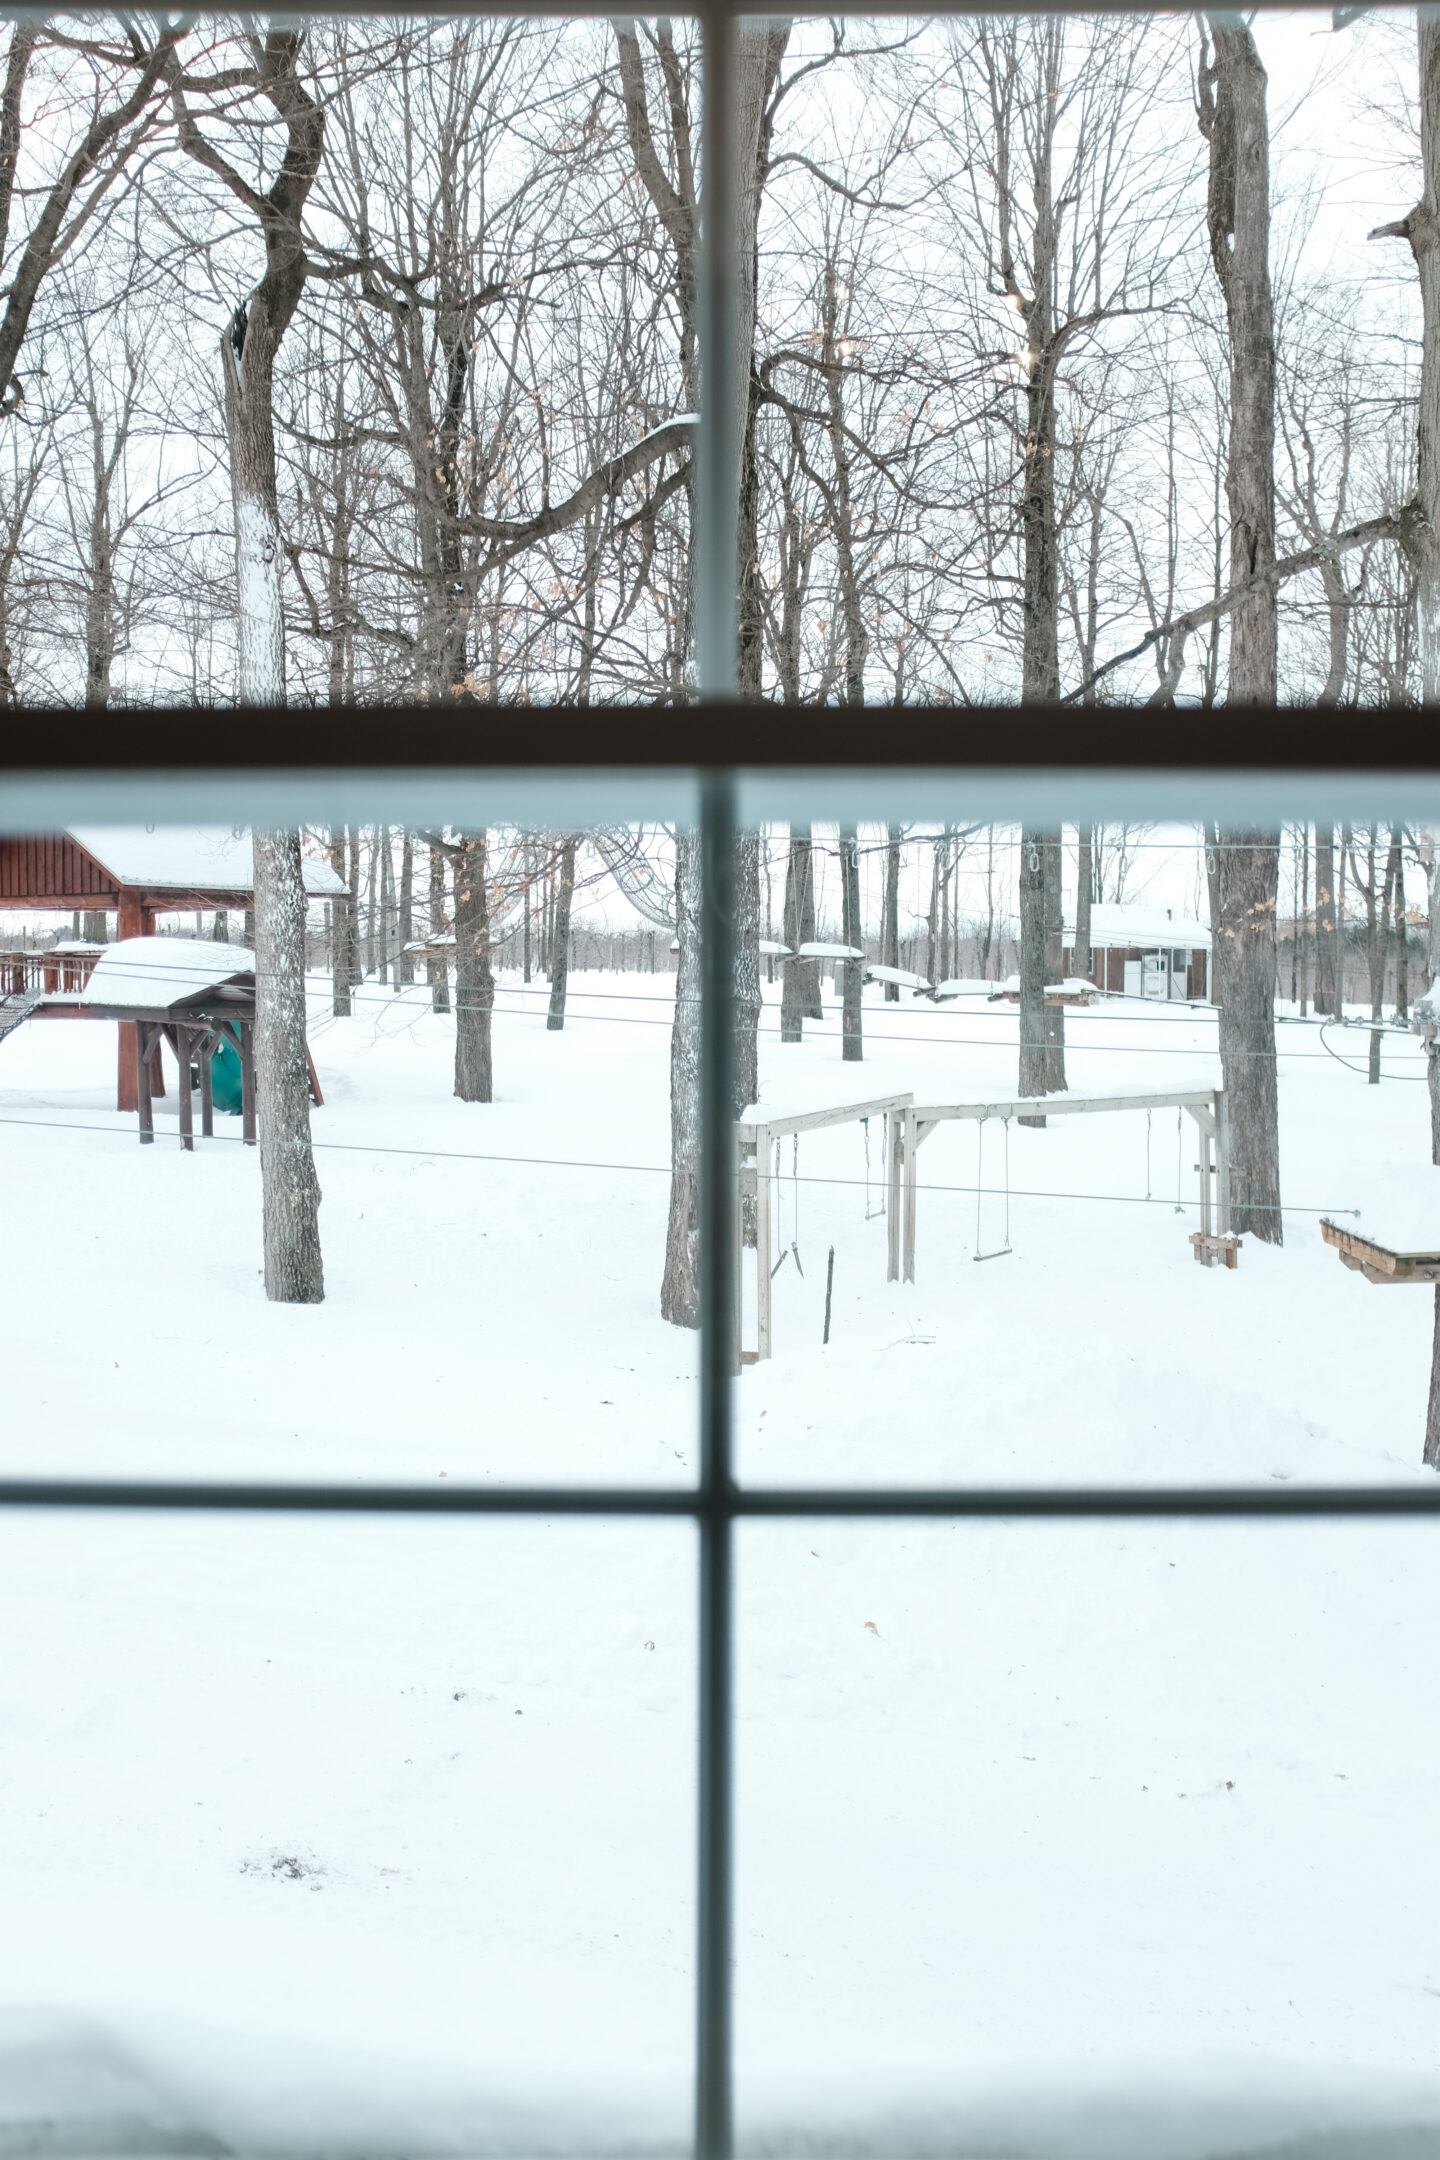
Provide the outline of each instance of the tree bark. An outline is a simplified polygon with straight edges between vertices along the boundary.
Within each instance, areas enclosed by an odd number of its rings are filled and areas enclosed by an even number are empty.
[[[1049,1067],[1045,1028],[1045,834],[1038,828],[1024,827],[1020,838],[1019,903],[1020,921],[1019,1094],[1040,1096],[1046,1091]],[[1021,1120],[1028,1125],[1044,1125],[1043,1118]]]
[[[784,899],[783,939],[792,952],[813,939],[815,922],[812,830],[808,825],[791,827]],[[781,1017],[781,1043],[794,1043],[802,1041],[804,1017],[816,1017],[819,1003],[818,964],[811,960],[791,960],[785,964],[782,982]]]
[[[562,1031],[564,1026],[568,979],[571,914],[574,884],[576,840],[574,835],[566,835],[562,840],[554,932],[554,943],[547,1024],[547,1031]]]
[[[1338,992],[1337,913],[1336,904],[1334,826],[1317,824],[1315,835],[1315,972],[1314,1011],[1318,1017],[1337,1017],[1339,1012]]]
[[[306,900],[299,833],[256,829],[253,838],[256,932],[255,1074],[262,1185],[264,1280],[267,1298],[282,1302],[314,1303],[323,1300],[324,1288],[318,1217],[321,1196],[311,1148],[309,1079],[306,1052],[305,951]]]
[[[895,968],[899,967],[899,886],[901,862],[901,827],[891,824],[887,829],[884,895],[881,944],[883,965]],[[887,983],[884,987],[885,1002],[899,1002],[899,984]]]
[[[445,856],[441,845],[432,842],[429,851],[429,939],[434,940],[444,935],[446,930],[445,903]],[[447,1012],[450,1008],[448,965],[444,950],[432,950],[427,953],[427,974],[431,987],[433,1012]]]
[[[414,878],[413,835],[408,827],[403,832],[400,877],[398,894],[397,949],[395,968],[396,986],[412,984],[414,977],[413,957],[408,949],[413,937],[413,884]]]
[[[351,988],[352,958],[350,947],[350,918],[348,893],[343,893],[334,899],[331,915],[332,1010],[336,1017],[349,1016],[352,1010]],[[332,827],[328,852],[330,864],[342,886],[346,885],[346,853],[344,827]]]
[[[1089,979],[1092,974],[1091,936],[1093,884],[1093,829],[1088,824],[1078,827],[1078,849],[1076,919],[1073,960],[1076,977]]]
[[[383,825],[378,830],[377,844],[380,848],[378,982],[388,985],[394,942],[394,867],[390,827]]]
[[[842,943],[863,950],[859,879],[858,831],[852,826],[840,830],[839,852],[842,889]],[[842,1010],[842,1062],[863,1061],[862,962],[848,959],[843,964],[845,969]]]
[[[1201,49],[1199,120],[1209,144],[1208,222],[1212,261],[1225,303],[1230,351],[1230,432],[1226,487],[1230,515],[1230,583],[1260,578],[1231,614],[1228,695],[1230,704],[1273,705],[1276,695],[1277,641],[1276,587],[1266,575],[1274,564],[1274,330],[1268,254],[1269,220],[1267,81],[1250,30],[1240,16],[1216,13],[1205,17],[1216,55],[1212,67]],[[1219,921],[1214,924],[1222,1072],[1230,1106],[1233,1229],[1276,1244],[1282,1243],[1274,1019],[1275,927],[1279,874],[1279,833],[1227,827],[1218,833]]]
[[[671,1121],[672,1161],[665,1263],[661,1289],[661,1316],[671,1324],[691,1328],[699,1326],[699,1183],[700,1149],[699,1078],[701,1021],[698,925],[700,894],[700,840],[697,831],[683,830],[677,834],[675,900],[679,949],[671,1043]]]
[[[758,1036],[762,1004],[759,964],[759,942],[761,918],[760,889],[760,834],[753,830],[736,834],[734,990],[736,1010],[734,1109],[737,1114],[759,1101]]]
[[[483,830],[463,837],[452,852],[456,949],[456,1039],[454,1095],[464,1101],[488,1103],[493,1099],[492,1028],[494,982],[490,952],[487,880],[487,835]]]
[[[1398,1020],[1406,1020],[1409,1016],[1409,964],[1407,907],[1404,879],[1403,835],[1400,826],[1392,828],[1392,846],[1394,861],[1393,921],[1396,938],[1395,985],[1395,1013]]]
[[[1044,970],[1046,984],[1058,983],[1063,976],[1062,833],[1056,829],[1046,834],[1043,851],[1044,889]],[[1062,1006],[1045,1004],[1042,1008],[1046,1049],[1046,1092],[1058,1092],[1067,1090],[1064,1051],[1064,1010]]]
[[[1283,1242],[1280,1202],[1277,1081],[1274,1044],[1275,896],[1278,889],[1279,843],[1274,833],[1228,828],[1222,832],[1217,868],[1219,901],[1214,940],[1220,1002],[1219,1044],[1230,1113],[1232,1228],[1278,1245]]]
[[[1370,238],[1397,237],[1408,241],[1416,264],[1421,296],[1422,321],[1417,413],[1417,491],[1413,514],[1402,522],[1401,544],[1414,575],[1423,700],[1440,701],[1440,13],[1431,5],[1417,9],[1422,198],[1404,219],[1375,229]]]
[[[1440,1284],[1435,1290],[1435,1309],[1432,1342],[1432,1357],[1423,1458],[1425,1465],[1440,1470]],[[1425,1040],[1433,1165],[1440,1165],[1440,1045],[1432,1035]]]

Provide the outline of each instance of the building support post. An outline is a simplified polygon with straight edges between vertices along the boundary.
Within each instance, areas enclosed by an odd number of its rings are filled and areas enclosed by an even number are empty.
[[[139,1137],[142,1145],[154,1144],[153,1106],[150,1082],[151,1069],[149,1031],[146,1022],[121,1023],[122,1038],[128,1032],[132,1049],[132,1066],[131,1083],[139,1124]]]

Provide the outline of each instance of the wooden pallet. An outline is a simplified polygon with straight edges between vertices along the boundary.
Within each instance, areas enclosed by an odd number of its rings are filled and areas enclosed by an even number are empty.
[[[1242,1239],[1234,1235],[1196,1231],[1188,1235],[1197,1262],[1208,1267],[1221,1265],[1234,1271],[1238,1266],[1238,1255]]]
[[[1323,1240],[1337,1249],[1342,1263],[1349,1269],[1362,1273],[1366,1280],[1380,1284],[1415,1283],[1440,1284],[1440,1252],[1395,1252],[1322,1218],[1321,1228]]]

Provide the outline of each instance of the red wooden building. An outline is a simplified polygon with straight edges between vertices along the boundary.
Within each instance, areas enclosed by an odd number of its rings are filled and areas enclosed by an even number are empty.
[[[1209,1001],[1211,996],[1209,962],[1212,937],[1208,926],[1178,911],[1144,904],[1097,903],[1092,907],[1090,980],[1109,993],[1163,1000]],[[1073,909],[1066,909],[1062,971],[1067,977],[1076,974],[1073,949],[1075,932]]]
[[[15,912],[73,911],[115,912],[119,939],[153,935],[158,915],[172,912],[248,908],[253,904],[252,845],[248,829],[223,827],[84,827],[43,835],[0,836],[0,909]],[[120,1021],[117,1104],[120,1109],[139,1109],[134,1024]],[[326,859],[318,857],[306,860],[306,890],[314,898],[333,898],[345,890]]]

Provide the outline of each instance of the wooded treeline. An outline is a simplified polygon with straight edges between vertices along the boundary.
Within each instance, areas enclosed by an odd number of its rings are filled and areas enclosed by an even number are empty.
[[[240,20],[154,33],[100,14],[15,29],[8,54],[0,200],[8,295],[0,321],[0,390],[9,435],[0,483],[0,698],[225,704],[244,691],[242,653],[293,701],[450,697],[525,702],[684,698],[690,661],[689,541],[698,180],[698,49],[688,24],[329,24],[252,36]],[[1231,407],[1230,328],[1214,257],[1216,72],[1225,50],[1176,22],[992,20],[938,26],[774,24],[749,57],[754,127],[743,205],[755,298],[743,440],[742,678],[747,691],[791,703],[859,696],[965,700],[1071,692],[1142,639],[1146,648],[1081,695],[1211,702],[1227,688]],[[1305,237],[1323,207],[1323,173],[1271,238],[1274,495],[1267,560],[1319,551],[1281,586],[1280,694],[1394,703],[1418,683],[1411,573],[1388,525],[1414,494],[1413,365],[1396,327],[1396,285],[1312,271]],[[1400,33],[1379,21],[1337,33],[1379,70]]]

